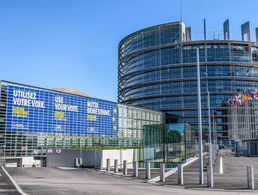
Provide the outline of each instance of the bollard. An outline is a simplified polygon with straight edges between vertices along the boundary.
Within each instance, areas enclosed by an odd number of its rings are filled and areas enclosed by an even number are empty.
[[[110,172],[110,159],[107,159],[106,164],[106,171],[109,172]]]
[[[219,170],[219,174],[223,174],[223,160],[221,156],[220,159],[220,163]]]
[[[165,163],[161,163],[160,166],[160,180],[161,182],[165,182]]]
[[[254,176],[253,165],[249,166],[247,166],[247,183],[248,189],[250,189],[254,190]]]
[[[178,183],[179,185],[183,185],[184,184],[183,171],[183,166],[184,165],[180,164],[178,166]]]
[[[138,163],[139,162],[135,161],[133,163],[133,175],[134,177],[138,177]]]
[[[146,162],[145,165],[145,173],[146,179],[149,179],[147,180],[151,179],[151,174],[150,170],[151,172],[150,167],[150,162]]]
[[[118,160],[116,158],[114,161],[114,173],[118,173]]]
[[[125,159],[123,162],[123,175],[127,175],[127,161]]]
[[[214,165],[209,165],[207,168],[207,186],[212,188],[213,187],[214,187],[213,172],[213,167],[212,166]]]

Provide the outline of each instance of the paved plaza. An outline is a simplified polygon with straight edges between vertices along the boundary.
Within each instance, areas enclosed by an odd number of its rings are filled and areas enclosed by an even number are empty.
[[[103,194],[108,195],[116,195],[120,194],[127,195],[148,195],[165,194],[202,195],[209,193],[209,195],[223,195],[234,194],[238,195],[247,194],[257,194],[257,191],[250,191],[245,189],[225,191],[223,190],[210,190],[197,185],[193,187],[186,189],[184,187],[173,185],[173,179],[170,179],[166,185],[162,184],[151,184],[142,179],[134,179],[130,176],[124,177],[120,175],[108,174],[104,172],[86,169],[67,169],[67,170],[56,168],[7,168],[8,171],[26,194],[44,195],[48,194],[63,195],[78,194],[99,195]]]
[[[254,173],[255,187],[256,191],[258,188],[258,158],[250,158],[226,156],[223,159],[224,173],[219,175],[219,164],[218,159],[215,163],[214,172],[214,189],[223,189],[231,191],[232,190],[247,190],[247,165],[253,165],[254,169]],[[198,162],[196,162],[190,166],[185,168],[184,175],[184,186],[187,188],[199,188],[198,181]],[[173,174],[167,178],[165,184],[168,185],[177,185],[177,174]],[[207,175],[205,170],[204,175],[205,187],[207,184]]]
[[[3,168],[0,167],[0,194],[3,195],[18,195],[20,194],[16,189],[14,185],[9,178],[5,172]]]

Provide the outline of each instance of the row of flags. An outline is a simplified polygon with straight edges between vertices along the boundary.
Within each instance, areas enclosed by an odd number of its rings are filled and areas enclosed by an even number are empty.
[[[227,102],[230,106],[235,107],[247,104],[249,102],[255,99],[258,99],[258,93],[257,89],[253,89],[255,90],[245,90],[238,94],[233,96],[230,98],[229,98]]]

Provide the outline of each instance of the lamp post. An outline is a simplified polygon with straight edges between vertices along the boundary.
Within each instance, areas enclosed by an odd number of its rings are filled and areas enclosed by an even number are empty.
[[[208,187],[214,187],[213,176],[213,165],[212,142],[211,122],[211,118],[210,99],[210,95],[208,87],[208,69],[206,65],[206,86],[207,98],[207,102],[208,120],[208,136],[209,154],[209,164],[207,172],[207,181]],[[207,62],[207,56],[205,61]]]
[[[214,187],[213,176],[213,166],[212,149],[212,142],[211,127],[211,123],[210,102],[210,95],[208,90],[208,86],[207,89],[207,97],[208,113],[208,126],[209,134],[208,132],[209,148],[209,169],[211,170],[208,170],[209,172],[207,180],[208,178],[208,186],[210,187]]]
[[[200,76],[200,69],[199,52],[199,48],[198,46],[196,51],[197,61],[197,85],[198,103],[198,129],[199,147],[199,180],[199,184],[203,185],[204,184],[203,173],[203,154],[202,137],[202,122],[201,105],[201,93]]]

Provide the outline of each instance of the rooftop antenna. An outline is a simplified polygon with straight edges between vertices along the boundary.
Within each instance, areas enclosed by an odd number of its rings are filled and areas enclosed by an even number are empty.
[[[207,37],[206,30],[206,20],[205,18],[203,22],[204,26],[204,39],[206,42]]]
[[[183,0],[180,0],[180,20],[182,23],[183,19],[183,8],[182,3],[183,5]]]

